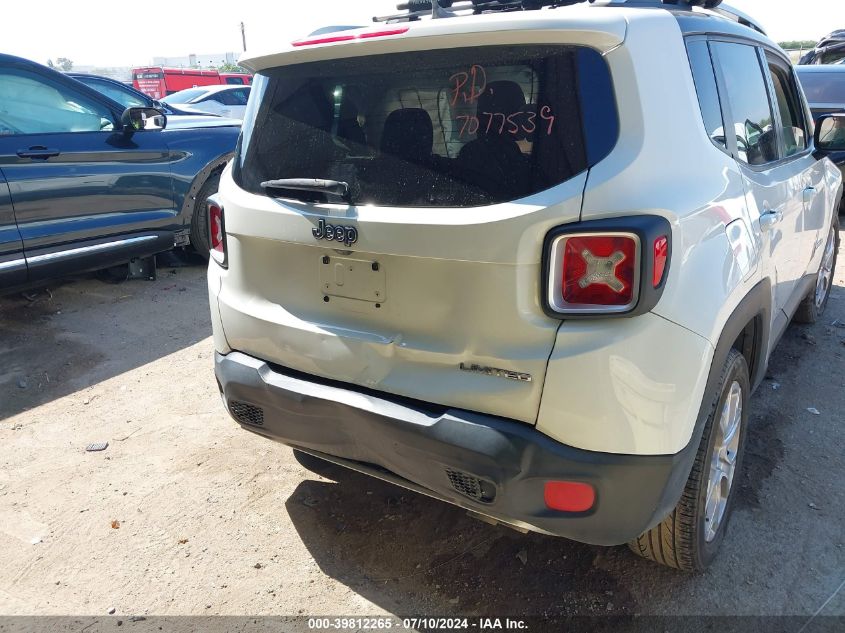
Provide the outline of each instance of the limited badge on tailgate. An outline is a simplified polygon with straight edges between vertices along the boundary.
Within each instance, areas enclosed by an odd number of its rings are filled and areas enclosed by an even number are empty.
[[[325,297],[335,296],[381,304],[385,302],[386,296],[385,271],[379,262],[368,260],[339,257],[331,257],[326,255],[320,258],[320,274],[321,290]]]

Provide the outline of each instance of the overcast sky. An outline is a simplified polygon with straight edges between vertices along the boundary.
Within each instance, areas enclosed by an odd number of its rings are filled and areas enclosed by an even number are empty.
[[[5,0],[0,15],[0,50],[45,63],[48,58],[69,57],[77,65],[128,66],[149,64],[154,56],[182,56],[242,50],[239,23],[245,23],[248,48],[272,46],[274,42],[286,42],[327,24],[369,24],[373,15],[394,11],[397,0],[206,0],[191,2],[173,0],[104,2],[100,0],[35,0],[28,2]],[[728,0],[730,4],[761,20],[774,40],[817,39],[836,28],[845,28],[845,0]]]

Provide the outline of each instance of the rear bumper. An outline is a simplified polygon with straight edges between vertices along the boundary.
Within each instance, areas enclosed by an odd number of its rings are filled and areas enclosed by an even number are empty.
[[[240,352],[215,356],[215,373],[229,412],[245,429],[515,526],[593,544],[614,545],[629,541],[660,521],[676,504],[688,475],[696,449],[694,441],[676,455],[634,456],[585,451],[556,442],[527,424],[460,410],[440,408],[287,371]],[[596,503],[590,511],[574,514],[549,510],[544,503],[544,482],[562,480],[589,482],[596,490]],[[458,479],[480,485],[481,500],[457,491],[452,482]]]

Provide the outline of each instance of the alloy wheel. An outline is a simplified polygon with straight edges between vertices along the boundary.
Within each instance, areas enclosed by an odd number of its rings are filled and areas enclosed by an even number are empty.
[[[710,543],[715,538],[724,517],[736,470],[742,415],[743,397],[742,386],[735,380],[731,385],[718,421],[718,427],[714,429],[715,439],[710,466],[705,505],[705,540]]]

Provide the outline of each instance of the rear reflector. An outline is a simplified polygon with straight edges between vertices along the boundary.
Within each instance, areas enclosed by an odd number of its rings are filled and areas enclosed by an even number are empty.
[[[311,39],[299,40],[292,42],[292,46],[297,47],[316,45],[363,39],[368,39],[398,35],[406,33],[410,27],[398,27],[400,28],[376,31],[371,31],[355,34],[344,33]]]
[[[554,510],[566,512],[584,512],[592,508],[595,502],[595,489],[590,485],[582,482],[560,481],[545,482],[544,498],[547,508]]]
[[[654,241],[653,252],[653,287],[658,288],[662,283],[668,256],[668,240],[667,236],[661,236]]]

